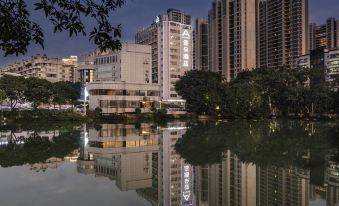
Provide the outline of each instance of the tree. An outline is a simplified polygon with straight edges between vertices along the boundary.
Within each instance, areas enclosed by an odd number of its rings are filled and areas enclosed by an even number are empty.
[[[18,0],[14,1],[0,1],[0,50],[4,51],[5,55],[14,55],[25,54],[30,44],[34,43],[44,47],[44,33],[40,25],[33,21],[30,17],[31,12],[28,8],[33,8],[38,11],[41,11],[46,18],[54,27],[54,33],[59,32],[67,31],[70,36],[81,34],[86,36],[89,31],[89,39],[93,41],[102,51],[108,49],[116,50],[120,48],[121,44],[119,40],[121,36],[121,25],[113,26],[109,17],[113,11],[123,6],[125,0],[103,0],[99,1],[93,0],[37,0],[31,1]],[[86,29],[87,20],[95,22],[95,26],[90,30]]]
[[[33,78],[30,78],[26,79],[26,87],[24,91],[25,99],[33,104],[33,108],[36,109],[39,104],[42,103],[49,103],[52,93],[51,89],[52,85],[53,84],[48,81],[43,79],[35,78],[31,77]]]
[[[6,94],[1,88],[0,91],[0,104],[2,104],[2,103],[6,98]]]
[[[79,94],[75,91],[69,83],[60,81],[53,84],[52,92],[53,91],[52,97],[52,101],[60,106],[58,107],[61,108],[61,105],[64,104],[74,104],[78,98]]]
[[[232,115],[233,117],[240,118],[267,117],[269,114],[268,103],[265,99],[258,87],[255,83],[239,83],[235,84],[232,84],[229,89],[225,100],[227,108],[221,110],[226,112],[224,116]]]
[[[325,83],[325,68],[314,68],[310,69],[310,80],[311,86],[313,86],[324,85]]]
[[[5,93],[10,105],[12,111],[16,106],[17,104],[24,101],[24,92],[26,88],[25,81],[26,80],[22,77],[18,77],[9,75],[4,75],[4,76],[0,78],[0,87]]]
[[[217,115],[222,103],[221,94],[226,92],[226,85],[221,75],[213,72],[199,71],[194,70],[188,72],[176,83],[175,88],[178,94],[183,97],[186,101],[186,108],[189,112],[193,112],[199,114],[213,115]]]

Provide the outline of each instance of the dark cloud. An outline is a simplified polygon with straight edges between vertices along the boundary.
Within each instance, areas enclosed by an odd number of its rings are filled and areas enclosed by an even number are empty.
[[[120,10],[111,17],[112,23],[121,23],[123,27],[123,41],[134,42],[134,34],[140,29],[149,25],[157,15],[165,13],[168,8],[177,8],[192,14],[195,17],[206,17],[212,0],[127,0],[127,4]],[[85,53],[94,49],[95,45],[88,41],[88,38],[84,37],[69,38],[66,33],[58,34],[53,34],[51,27],[45,19],[40,13],[34,13],[33,18],[43,26],[46,35],[45,42],[45,50],[43,50],[37,46],[31,46],[27,55],[18,57],[12,56],[4,58],[0,51],[0,66],[25,58],[38,53],[42,54],[46,54],[52,57],[62,57],[72,55],[76,55]],[[324,23],[325,19],[331,16],[339,17],[339,0],[309,0],[310,4],[310,22]]]

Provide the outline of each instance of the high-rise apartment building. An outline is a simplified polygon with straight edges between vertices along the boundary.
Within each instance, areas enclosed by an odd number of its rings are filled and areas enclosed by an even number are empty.
[[[317,26],[315,23],[311,23],[309,27],[309,48],[310,50],[314,50],[318,48],[327,48],[327,38],[326,25]]]
[[[331,49],[339,46],[339,21],[332,17],[327,19],[326,24],[320,25],[316,25],[315,23],[311,23],[309,27],[309,37],[310,35],[309,42],[310,47],[309,45],[310,50],[320,49]]]
[[[218,72],[224,76],[229,81],[237,76],[240,71],[247,69],[256,68],[256,0],[216,0],[212,3],[212,7],[209,13],[209,66],[211,71]]]
[[[208,57],[208,37],[209,39],[208,32],[208,22],[207,20],[202,18],[198,18],[195,22],[194,39],[194,43],[193,60],[194,58],[193,65],[193,69],[207,71],[209,68]]]
[[[339,21],[332,17],[332,18],[327,19],[326,24],[327,30],[326,28],[327,36],[327,45],[329,49],[334,48],[339,46]]]
[[[308,29],[308,0],[259,0],[257,3],[257,60],[257,67],[276,67],[285,65],[291,67],[295,59],[300,56],[307,54],[309,50],[308,48],[309,42],[308,38],[309,34]]]
[[[154,22],[149,27],[138,32],[135,37],[136,43],[141,44],[151,45],[152,49],[152,77],[151,79],[152,83],[160,83],[162,90],[161,95],[164,101],[177,102],[181,100],[181,97],[175,92],[175,82],[187,71],[192,70],[193,64],[193,59],[192,55],[193,51],[193,46],[192,19],[191,15],[175,9],[169,9],[166,15],[157,16]]]

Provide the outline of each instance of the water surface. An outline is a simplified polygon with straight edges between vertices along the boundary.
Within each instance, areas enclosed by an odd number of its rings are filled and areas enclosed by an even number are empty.
[[[105,124],[90,126],[67,127],[11,126],[1,126],[0,153],[0,205],[9,206],[79,205],[83,206],[102,205],[136,206],[161,205],[191,205],[212,206],[235,205],[245,206],[300,205],[333,206],[339,204],[339,131],[337,122],[264,121],[237,121],[229,123],[201,123],[173,122],[163,126],[148,123],[136,124]]]

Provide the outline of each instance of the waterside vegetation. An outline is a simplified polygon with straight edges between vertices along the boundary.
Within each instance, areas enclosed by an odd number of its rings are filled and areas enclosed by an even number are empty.
[[[291,69],[281,67],[273,69],[262,68],[258,68],[251,71],[246,71],[239,73],[236,79],[228,83],[217,73],[202,71],[191,71],[186,73],[176,84],[176,91],[187,101],[186,106],[187,111],[199,115],[207,115],[221,118],[252,119],[272,117],[322,118],[334,118],[338,116],[339,110],[339,92],[334,90],[332,86],[325,83],[324,76],[320,72],[315,69],[310,70],[305,68]]]

